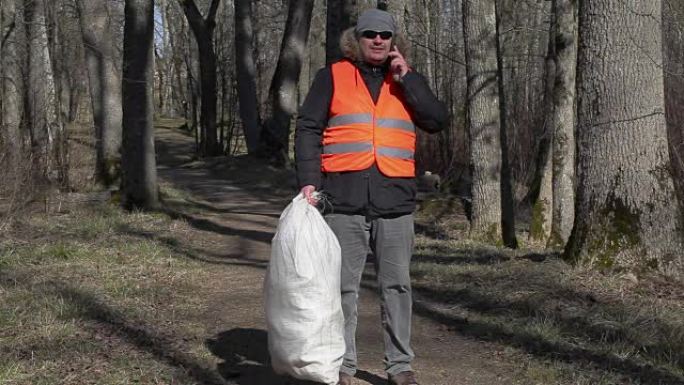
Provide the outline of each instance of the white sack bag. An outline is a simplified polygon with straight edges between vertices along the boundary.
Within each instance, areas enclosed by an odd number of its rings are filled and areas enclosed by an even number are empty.
[[[345,349],[343,333],[344,321],[341,306],[340,280],[341,252],[337,238],[316,208],[310,205],[300,193],[287,207],[281,215],[276,233],[272,241],[271,254],[264,286],[266,319],[268,330],[268,346],[272,365],[276,373],[290,375],[296,378],[336,385]]]

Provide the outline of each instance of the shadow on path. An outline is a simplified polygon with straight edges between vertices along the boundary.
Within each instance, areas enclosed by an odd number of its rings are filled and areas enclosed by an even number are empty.
[[[269,232],[254,230],[234,228],[228,226],[222,225],[210,220],[195,217],[191,215],[167,208],[163,208],[161,212],[176,220],[180,219],[185,221],[198,230],[208,231],[223,235],[243,237],[249,239],[269,244],[275,234],[274,232]]]
[[[151,232],[134,229],[128,226],[119,226],[117,230],[123,234],[153,241],[158,242],[172,251],[196,261],[212,264],[243,266],[249,266],[261,269],[267,268],[268,261],[263,259],[255,258],[250,256],[248,250],[239,250],[235,253],[226,254],[218,253],[206,250],[197,249],[181,243],[175,238],[163,236]]]
[[[219,373],[226,379],[240,385],[320,385],[320,383],[293,379],[286,376],[280,376],[274,373],[271,367],[267,344],[267,334],[266,330],[247,328],[235,328],[218,334],[215,338],[206,340],[207,347],[214,355],[223,360],[218,366]],[[357,375],[358,378],[372,385],[385,385],[387,381],[382,378],[361,370]]]

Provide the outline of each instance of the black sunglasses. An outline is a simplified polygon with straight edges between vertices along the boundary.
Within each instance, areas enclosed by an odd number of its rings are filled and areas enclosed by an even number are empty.
[[[380,32],[371,30],[366,30],[362,32],[362,37],[370,39],[374,39],[379,35],[383,40],[387,40],[391,38],[393,34],[391,31],[384,31]]]

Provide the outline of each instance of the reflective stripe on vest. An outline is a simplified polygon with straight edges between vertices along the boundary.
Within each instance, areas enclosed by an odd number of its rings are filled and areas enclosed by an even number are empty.
[[[348,114],[346,115],[339,115],[332,118],[328,121],[328,127],[332,127],[343,126],[351,124],[362,123],[372,123],[372,114]]]
[[[365,169],[376,163],[380,171],[388,177],[415,177],[414,153],[415,149],[415,127],[401,97],[402,91],[389,75],[384,80],[377,103],[374,104],[365,83],[355,66],[346,60],[331,65],[334,89],[330,109],[328,124],[323,136],[322,171],[328,172],[356,171]]]
[[[372,152],[373,148],[372,143],[368,142],[352,142],[348,143],[342,143],[332,144],[324,146],[323,153],[326,154],[355,153],[366,152]]]

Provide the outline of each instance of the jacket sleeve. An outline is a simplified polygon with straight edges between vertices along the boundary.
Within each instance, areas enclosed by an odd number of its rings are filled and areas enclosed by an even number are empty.
[[[405,99],[412,114],[415,124],[421,129],[430,133],[435,133],[444,129],[447,125],[449,118],[447,109],[444,103],[438,100],[430,88],[425,78],[415,71],[410,71],[401,78],[400,83],[404,92]]]
[[[314,185],[318,191],[321,186],[321,168],[322,136],[324,130],[327,125],[329,109],[333,91],[332,75],[329,66],[318,71],[303,104],[301,105],[296,122],[295,137],[295,159],[297,180],[300,188],[307,185]]]

